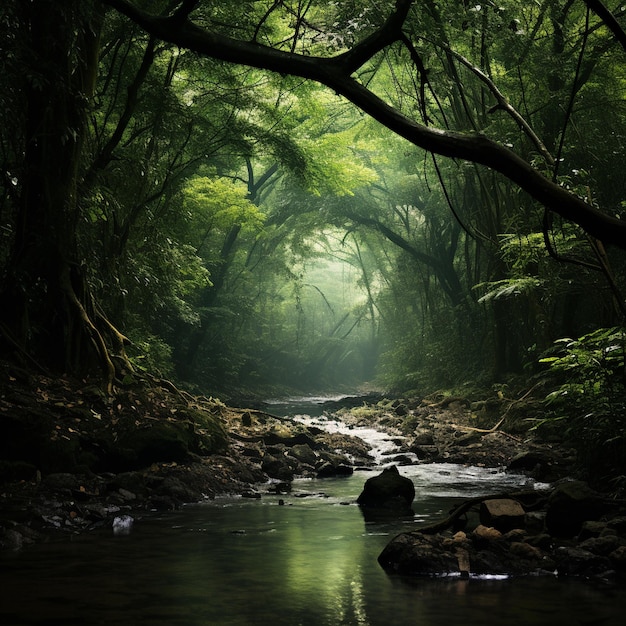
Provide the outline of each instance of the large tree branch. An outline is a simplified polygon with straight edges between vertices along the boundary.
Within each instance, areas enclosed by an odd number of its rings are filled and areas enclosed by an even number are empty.
[[[486,166],[502,174],[528,193],[544,206],[579,225],[591,235],[608,243],[626,248],[626,221],[607,215],[547,178],[514,152],[481,134],[446,131],[424,126],[405,116],[350,76],[374,54],[401,37],[401,28],[412,3],[412,0],[397,0],[395,12],[378,31],[355,46],[350,52],[330,58],[307,56],[282,51],[251,42],[241,41],[202,28],[188,21],[150,15],[140,10],[128,0],[101,0],[128,17],[154,36],[211,58],[309,79],[329,87],[386,127],[424,150],[447,157],[469,161]]]
[[[461,286],[452,266],[452,259],[454,254],[446,255],[444,250],[443,256],[448,256],[447,261],[422,252],[403,237],[378,220],[364,216],[358,215],[350,211],[346,211],[346,216],[354,222],[377,230],[392,243],[402,249],[417,261],[432,269],[440,285],[455,307],[462,303]],[[455,249],[455,240],[451,244],[451,250]]]
[[[598,16],[612,33],[625,51],[626,51],[626,33],[615,17],[604,5],[600,0],[584,0],[585,4]]]
[[[396,9],[381,27],[348,51],[334,58],[333,62],[341,66],[345,73],[349,75],[354,72],[385,48],[403,37],[402,28],[414,0],[396,0]]]
[[[88,185],[96,174],[107,166],[113,158],[114,151],[119,145],[133,117],[138,101],[139,92],[146,79],[155,59],[155,38],[150,36],[141,64],[137,73],[127,89],[127,98],[126,103],[118,121],[117,126],[89,168],[85,176],[85,181]]]
[[[497,101],[496,105],[489,109],[488,113],[492,113],[498,110],[504,110],[515,121],[535,146],[537,150],[548,164],[554,165],[554,159],[545,146],[522,115],[512,106],[498,88],[491,78],[486,75],[481,69],[475,66],[466,58],[444,44],[439,44],[446,52],[455,58],[483,82],[488,88]]]

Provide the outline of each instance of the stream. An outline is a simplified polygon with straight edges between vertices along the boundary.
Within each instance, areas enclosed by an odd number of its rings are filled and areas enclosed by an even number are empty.
[[[168,625],[175,626],[238,625],[305,626],[335,625],[406,626],[517,624],[530,625],[622,624],[626,609],[626,596],[619,587],[581,581],[548,578],[472,578],[406,579],[387,576],[377,563],[377,556],[395,534],[445,515],[455,503],[472,496],[500,492],[527,485],[526,477],[488,469],[447,464],[401,466],[400,472],[416,484],[415,518],[374,523],[365,521],[355,501],[365,480],[380,470],[357,470],[351,477],[295,480],[290,495],[265,495],[260,499],[223,497],[168,513],[148,512],[136,520],[129,534],[114,534],[111,527],[33,546],[19,552],[0,554],[0,625]],[[345,427],[320,415],[315,402],[306,406],[275,406],[276,411],[299,415],[294,418],[320,427],[340,429]],[[382,466],[392,443],[386,434],[350,428],[350,433],[368,439],[374,446]]]

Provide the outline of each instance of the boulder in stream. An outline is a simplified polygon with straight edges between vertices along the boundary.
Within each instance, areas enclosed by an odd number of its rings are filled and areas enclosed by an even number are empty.
[[[581,481],[566,481],[557,485],[549,497],[545,521],[547,530],[553,535],[561,537],[575,537],[582,529],[583,523],[588,520],[598,520],[606,510],[600,495],[591,489],[588,484]]]
[[[382,473],[367,480],[362,491],[357,500],[362,509],[367,509],[387,511],[402,515],[413,513],[411,505],[415,496],[415,489],[412,481],[408,478],[400,475],[396,465],[384,469]]]

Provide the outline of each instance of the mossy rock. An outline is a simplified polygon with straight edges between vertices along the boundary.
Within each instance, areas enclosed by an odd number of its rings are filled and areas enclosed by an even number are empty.
[[[207,412],[185,408],[177,412],[175,420],[152,420],[143,422],[138,425],[134,422],[118,426],[115,436],[95,443],[101,451],[98,470],[123,471],[140,469],[159,462],[182,462],[189,459],[190,454],[207,455],[221,451],[226,447],[227,435],[221,420]]]
[[[187,424],[176,422],[158,421],[127,430],[118,436],[116,448],[121,466],[131,470],[149,466],[158,462],[181,462],[188,458],[191,444],[194,438],[194,434]]]
[[[186,420],[192,434],[192,439],[189,444],[191,451],[197,454],[204,455],[214,454],[225,450],[227,446],[227,431],[223,422],[220,417],[209,412],[190,408],[186,408],[178,412],[177,416],[180,419]]]
[[[406,435],[409,435],[415,432],[420,425],[421,421],[419,416],[412,414],[410,414],[405,416],[400,426],[401,432]]]

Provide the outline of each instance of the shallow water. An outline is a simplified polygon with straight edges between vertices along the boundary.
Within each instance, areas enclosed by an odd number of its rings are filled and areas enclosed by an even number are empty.
[[[111,527],[29,548],[17,553],[0,555],[0,625],[143,625],[202,626],[213,625],[330,626],[339,625],[380,626],[532,625],[622,624],[626,609],[626,595],[623,588],[549,578],[510,579],[410,579],[387,576],[377,563],[378,554],[395,534],[419,524],[440,519],[456,503],[468,497],[504,491],[526,485],[526,478],[481,468],[437,464],[400,467],[401,474],[411,477],[416,487],[415,518],[367,524],[355,502],[365,480],[379,471],[357,471],[352,477],[295,481],[291,495],[265,495],[260,499],[222,498],[169,513],[148,513],[135,521],[128,535],[115,535]],[[389,438],[373,433],[378,456],[389,447]]]
[[[622,624],[626,609],[626,598],[620,589],[548,578],[509,580],[410,580],[387,576],[377,563],[377,556],[392,536],[412,525],[442,516],[457,499],[488,488],[498,491],[523,479],[472,468],[438,465],[420,467],[413,477],[416,485],[415,519],[382,523],[365,523],[358,507],[353,503],[369,473],[357,472],[352,478],[296,481],[292,495],[281,496],[286,504],[279,505],[279,496],[265,496],[260,500],[225,498],[166,514],[148,514],[135,522],[129,535],[114,535],[111,527],[59,542],[52,542],[0,557],[0,625],[166,624],[191,626],[266,624],[277,625],[344,625],[569,624]]]

